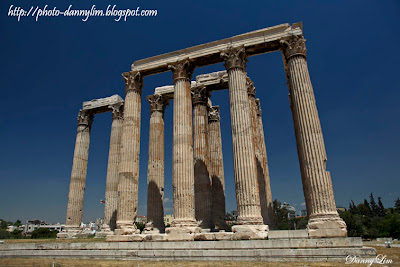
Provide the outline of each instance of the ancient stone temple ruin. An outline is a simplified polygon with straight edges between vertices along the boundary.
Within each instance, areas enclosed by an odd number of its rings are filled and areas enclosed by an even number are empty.
[[[66,228],[59,236],[66,238],[79,237],[82,233],[79,228],[82,218],[91,125],[95,114],[112,111],[112,122],[107,175],[104,217],[104,224],[98,236],[106,236],[107,241],[169,241],[273,239],[283,234],[274,231],[271,188],[260,101],[256,96],[255,86],[246,70],[246,62],[253,56],[278,51],[282,53],[289,92],[290,107],[292,112],[303,187],[309,221],[307,230],[285,233],[293,238],[328,238],[347,237],[346,225],[337,213],[330,174],[326,169],[326,152],[314,94],[307,65],[306,47],[301,23],[283,24],[141,60],[135,61],[130,71],[123,74],[126,95],[124,101],[117,95],[84,103],[78,117],[78,126],[69,193]],[[134,224],[138,207],[139,161],[143,77],[172,71],[173,85],[155,88],[154,93],[146,96],[151,112],[149,134],[149,157],[147,173],[148,197],[147,210],[148,222],[145,229],[141,234]],[[219,108],[210,98],[210,93],[216,90],[229,90],[231,125],[238,222],[229,233],[225,222],[225,188]],[[170,227],[166,228],[163,221],[164,209],[164,142],[173,142],[173,169],[173,220]],[[173,98],[173,140],[164,140],[164,112]],[[197,76],[192,82],[194,68],[224,62],[226,70]]]

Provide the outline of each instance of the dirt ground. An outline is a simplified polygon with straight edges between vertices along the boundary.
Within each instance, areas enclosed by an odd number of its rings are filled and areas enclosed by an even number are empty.
[[[204,266],[220,267],[225,266],[240,267],[244,266],[249,267],[265,267],[269,266],[284,267],[293,267],[297,266],[304,267],[331,266],[335,267],[344,266],[368,266],[368,264],[345,264],[345,259],[341,262],[231,262],[227,261],[211,262],[167,261],[132,261],[110,260],[92,260],[70,259],[56,259],[30,258],[0,258],[0,266],[56,266],[60,267],[69,266],[77,266],[120,267],[160,267],[164,266],[185,267],[197,267]],[[386,259],[391,259],[393,263],[384,265],[374,263],[372,266],[400,266],[400,248],[398,247],[387,248],[379,246],[374,246],[379,254],[386,255]],[[365,246],[373,246],[367,244]]]

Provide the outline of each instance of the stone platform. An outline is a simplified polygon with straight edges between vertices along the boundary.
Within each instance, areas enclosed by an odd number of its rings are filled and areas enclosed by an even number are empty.
[[[235,241],[205,241],[183,242],[98,242],[76,243],[49,243],[37,244],[33,243],[5,244],[0,244],[0,257],[36,257],[98,259],[143,260],[168,260],[205,261],[332,261],[345,261],[345,257],[349,255],[357,255],[363,257],[375,256],[377,251],[373,248],[363,247],[361,238],[298,239],[247,240]]]

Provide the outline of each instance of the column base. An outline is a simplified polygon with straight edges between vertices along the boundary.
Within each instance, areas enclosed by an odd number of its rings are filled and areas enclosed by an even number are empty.
[[[104,238],[108,236],[109,235],[113,235],[114,233],[107,224],[104,224],[102,225],[100,230],[96,232],[95,237],[96,238]]]
[[[115,235],[129,235],[140,234],[140,231],[133,222],[117,222],[117,228],[119,229],[115,229],[114,232]]]
[[[167,240],[170,241],[194,241],[195,234],[199,233],[201,232],[201,228],[197,226],[197,224],[195,220],[173,220],[171,224],[171,227],[166,228],[165,231],[167,235]]]
[[[321,215],[311,215],[307,226],[308,234],[310,238],[321,238],[342,237],[347,237],[347,227],[345,223],[338,214],[323,214]]]
[[[62,239],[71,239],[82,238],[86,238],[91,234],[83,231],[80,227],[66,227],[63,231],[57,234],[57,238]]]
[[[143,229],[143,234],[156,234],[165,233],[165,226],[156,226],[151,222],[146,224],[144,230]]]
[[[233,239],[236,240],[259,240],[266,239],[268,235],[269,228],[268,225],[258,224],[260,225],[235,225],[232,227],[232,231],[234,234]]]
[[[264,219],[260,216],[261,217],[243,217],[239,216],[237,219],[237,223],[240,225],[264,225],[263,220]]]

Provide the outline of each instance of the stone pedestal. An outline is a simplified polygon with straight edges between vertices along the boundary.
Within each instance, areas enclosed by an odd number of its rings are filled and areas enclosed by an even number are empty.
[[[347,235],[347,230],[345,222],[340,218],[336,209],[331,178],[329,173],[326,169],[326,163],[327,159],[323,137],[314,94],[307,66],[305,40],[303,36],[293,36],[281,41],[282,50],[284,57],[285,69],[290,93],[289,97],[293,118],[299,159],[301,171],[303,187],[309,219],[308,228],[309,236],[314,238],[323,237],[343,237]]]
[[[195,218],[199,223],[199,227],[206,229],[213,229],[211,207],[212,200],[211,187],[211,178],[209,170],[209,155],[208,132],[208,93],[205,87],[196,87],[192,93],[193,114],[193,118],[194,162],[194,175],[195,197]]]
[[[58,237],[63,238],[73,238],[82,232],[80,226],[81,226],[83,211],[84,199],[84,195],[86,183],[87,167],[89,151],[91,125],[93,121],[93,115],[89,112],[80,110],[78,117],[78,125],[77,132],[71,176],[69,192],[66,223],[65,229],[63,233],[58,234]]]
[[[100,231],[96,232],[96,237],[104,237],[113,234],[113,231],[116,227],[117,210],[118,202],[118,188],[119,168],[120,154],[121,142],[123,119],[123,103],[119,103],[114,105],[110,106],[112,110],[112,121],[110,139],[109,155],[108,159],[107,176],[105,198],[104,223],[101,227]]]
[[[149,136],[149,153],[147,179],[148,190],[147,207],[147,222],[145,230],[145,233],[151,234],[164,232],[165,228],[164,221],[164,148],[164,113],[166,106],[169,103],[160,95],[147,96],[147,100],[150,104],[150,111],[151,115],[150,119]]]
[[[246,79],[247,78],[246,69],[247,56],[244,47],[236,48],[231,47],[221,54],[225,61],[225,66],[228,73],[228,77],[232,135],[234,166],[234,172],[236,188],[236,195],[238,214],[238,226],[232,229],[235,233],[253,231],[258,233],[263,239],[266,235],[267,229],[264,229],[263,220],[261,216],[259,192],[258,188],[257,173],[255,162],[255,153],[253,145],[253,137],[251,125],[251,119],[250,106],[247,92]]]
[[[194,205],[194,176],[193,153],[192,117],[191,89],[190,84],[193,68],[188,60],[182,60],[168,67],[173,71],[174,85],[173,135],[173,198],[174,218],[171,224],[171,227],[166,229],[166,234],[177,234],[181,233],[185,235],[189,232],[195,232],[197,225],[195,218]]]
[[[118,229],[114,231],[116,235],[128,235],[141,232],[136,227],[134,223],[137,215],[138,201],[139,158],[140,148],[140,136],[141,114],[141,94],[143,83],[142,77],[139,72],[131,72],[123,73],[125,84],[126,96],[124,106],[124,115],[121,145],[121,153],[119,167],[119,175],[118,192],[119,196],[118,203],[117,220],[116,224]]]
[[[225,194],[224,171],[221,134],[219,106],[214,106],[209,108],[208,123],[209,156],[210,160],[210,167],[212,183],[212,212],[213,222],[216,230],[227,230],[227,226],[225,220],[226,209],[225,208]]]

